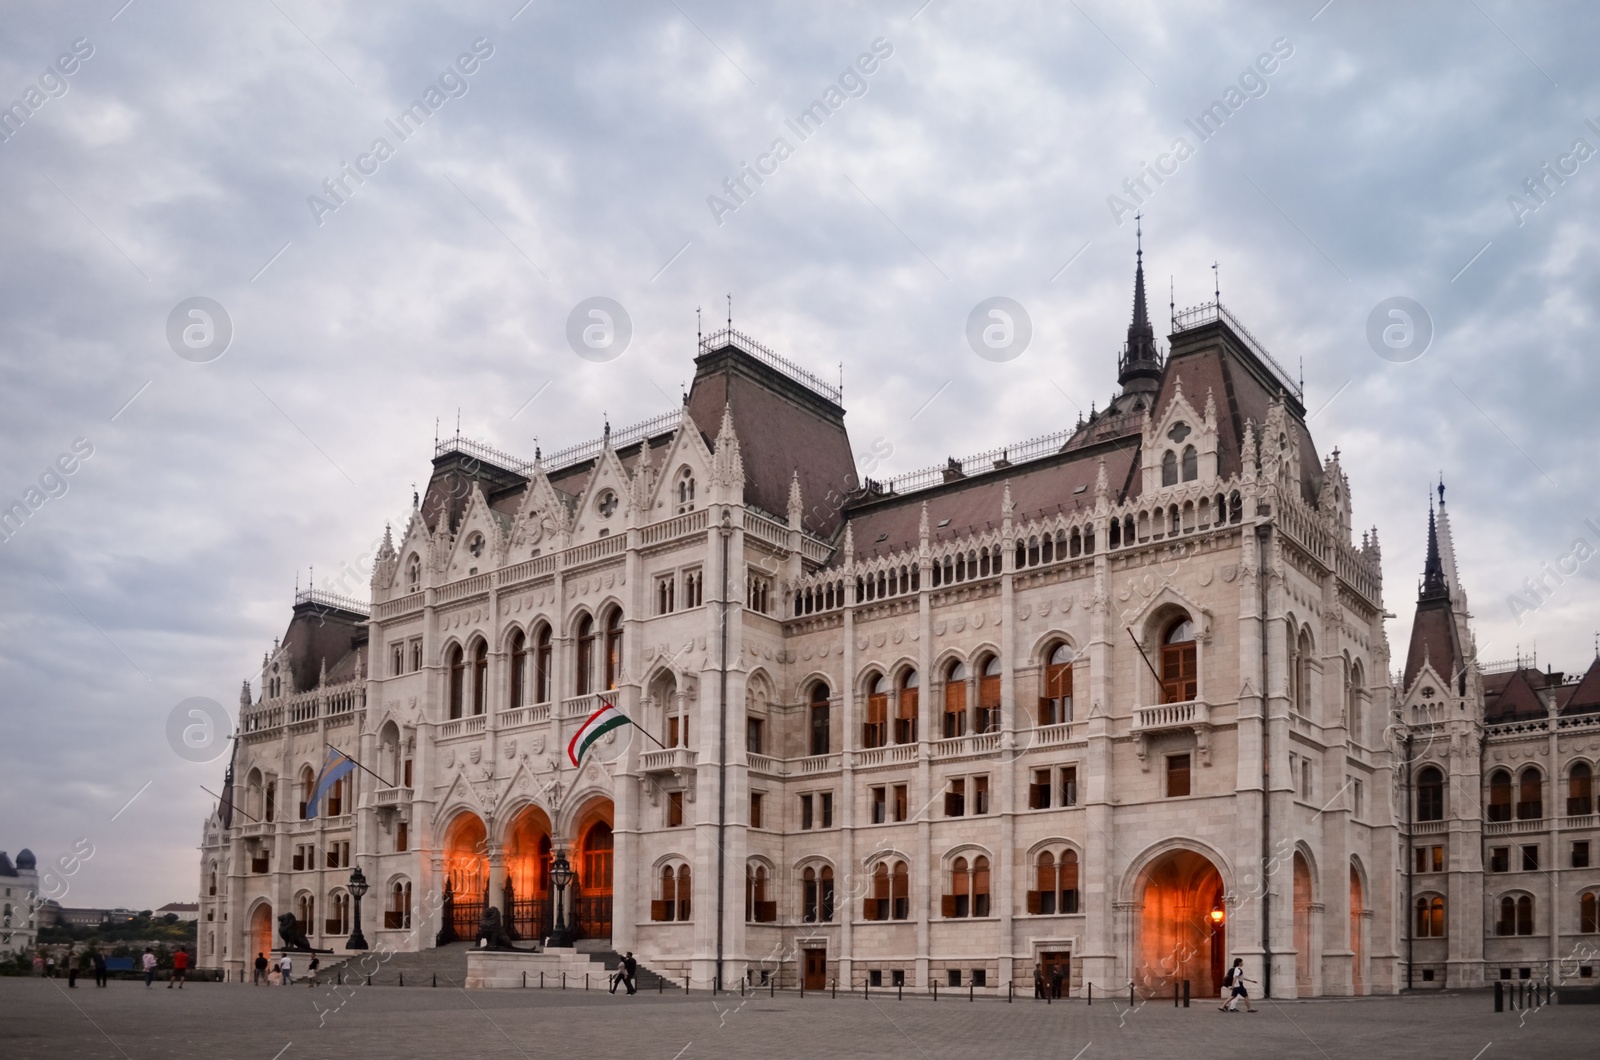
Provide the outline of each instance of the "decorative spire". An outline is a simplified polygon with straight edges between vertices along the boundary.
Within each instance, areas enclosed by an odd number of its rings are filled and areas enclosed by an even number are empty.
[[[847,520],[845,524],[844,549],[846,566],[853,565],[854,561],[855,551],[853,536],[853,526],[851,522]]]
[[[792,473],[787,506],[787,517],[789,525],[792,529],[801,529],[804,511],[802,493],[797,470]]]
[[[1423,583],[1419,600],[1440,599],[1448,597],[1448,589],[1441,558],[1435,510],[1430,495],[1427,553],[1423,578]]]
[[[1125,391],[1154,391],[1160,388],[1161,360],[1155,346],[1154,332],[1149,320],[1142,262],[1142,214],[1135,217],[1138,222],[1133,317],[1128,330],[1126,344],[1119,360],[1119,386]]]

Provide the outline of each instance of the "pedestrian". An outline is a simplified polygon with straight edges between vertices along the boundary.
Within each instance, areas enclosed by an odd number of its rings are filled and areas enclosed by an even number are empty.
[[[1051,974],[1051,995],[1053,999],[1061,999],[1064,976],[1063,966],[1058,963],[1053,966]]]
[[[145,975],[145,984],[147,989],[152,986],[157,966],[157,960],[151,948],[147,947],[142,957],[142,964]]]
[[[309,977],[308,986],[314,988],[316,984],[316,978],[317,972],[320,966],[320,957],[314,953],[308,965],[308,971]]]
[[[280,981],[280,985],[287,986],[292,985],[292,972],[293,968],[291,956],[285,951],[279,963]]]
[[[1230,988],[1231,996],[1227,1003],[1219,1007],[1222,1011],[1237,1012],[1238,1001],[1242,998],[1248,1012],[1256,1012],[1251,1003],[1245,984],[1257,981],[1247,978],[1244,971],[1242,958],[1236,958],[1224,979],[1224,986]]]
[[[631,951],[628,951],[622,961],[622,968],[627,995],[632,995],[636,993],[636,976],[638,964]]]
[[[105,987],[107,983],[107,965],[103,951],[96,947],[93,956],[93,965],[97,987]]]
[[[75,988],[80,965],[80,956],[75,947],[70,951],[67,959],[68,969],[69,988]]]
[[[614,973],[610,976],[609,985],[609,992],[614,995],[618,985],[624,982],[626,975],[625,963],[619,959],[619,963]]]
[[[253,985],[259,986],[267,977],[269,963],[263,952],[258,952],[258,955],[254,962],[254,968]]]
[[[1041,964],[1036,963],[1033,974],[1035,994],[1036,999],[1046,999],[1045,985],[1045,981]]]
[[[33,975],[36,977],[43,977],[45,969],[45,960],[42,951],[35,954],[32,964],[33,968]]]
[[[175,982],[181,991],[185,981],[189,959],[186,949],[180,946],[173,957],[173,975],[167,986],[170,990]]]
[[[57,978],[56,962],[53,955],[46,958],[46,976],[50,978]]]

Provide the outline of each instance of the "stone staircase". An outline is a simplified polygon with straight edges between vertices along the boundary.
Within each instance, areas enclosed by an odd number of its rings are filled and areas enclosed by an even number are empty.
[[[317,982],[327,984],[341,981],[367,983],[369,972],[372,986],[458,987],[466,982],[468,971],[468,955],[476,948],[472,942],[456,942],[415,952],[395,952],[379,963],[381,955],[374,952],[364,960],[363,955],[355,955],[335,961],[328,961],[317,971]],[[579,944],[575,963],[568,962],[569,982],[576,986],[585,972],[590,975],[591,989],[606,989],[610,975],[620,966],[622,958],[616,951],[601,948],[602,943],[586,940]],[[636,976],[637,989],[654,992],[663,987],[673,990],[673,981],[669,979],[663,984],[660,976],[641,965]],[[299,958],[298,982],[305,982],[304,960]]]
[[[639,962],[635,978],[636,989],[641,992],[656,992],[664,988],[670,990],[674,988],[673,981],[667,978],[663,983],[663,977],[645,967],[643,962]],[[622,961],[622,956],[618,952],[608,949],[591,949],[587,951],[591,961],[599,961],[603,964],[608,976],[616,971]],[[678,988],[682,985],[680,981]]]

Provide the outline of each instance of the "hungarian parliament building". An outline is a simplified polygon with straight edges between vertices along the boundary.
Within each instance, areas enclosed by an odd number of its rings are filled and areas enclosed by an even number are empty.
[[[1220,302],[1176,313],[1163,351],[1148,318],[1141,258],[1115,397],[1063,431],[884,481],[859,479],[839,390],[732,328],[700,339],[693,384],[679,410],[553,454],[521,459],[458,436],[437,443],[429,486],[375,557],[369,602],[307,590],[241,700],[228,788],[204,824],[200,870],[199,964],[238,973],[276,946],[285,913],[314,946],[341,952],[357,927],[374,947],[408,951],[475,937],[490,906],[513,939],[550,939],[559,921],[585,946],[634,952],[649,970],[692,982],[999,991],[1060,978],[1063,992],[1211,993],[1235,956],[1272,997],[1379,994],[1516,977],[1576,983],[1599,965],[1600,823],[1592,783],[1600,748],[1600,663],[1580,676],[1478,660],[1443,499],[1427,517],[1428,553],[1404,667],[1391,671],[1378,530],[1352,530],[1352,489],[1335,450],[1319,456],[1298,385]],[[568,747],[587,718],[609,705],[631,720],[594,741],[574,767]],[[331,746],[360,764],[311,802]],[[350,880],[358,868],[370,892],[356,924]]]

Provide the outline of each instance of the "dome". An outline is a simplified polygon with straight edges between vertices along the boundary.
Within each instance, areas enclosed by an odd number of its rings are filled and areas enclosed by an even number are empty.
[[[30,849],[24,848],[17,855],[15,864],[19,871],[34,870],[36,867],[36,857]]]

